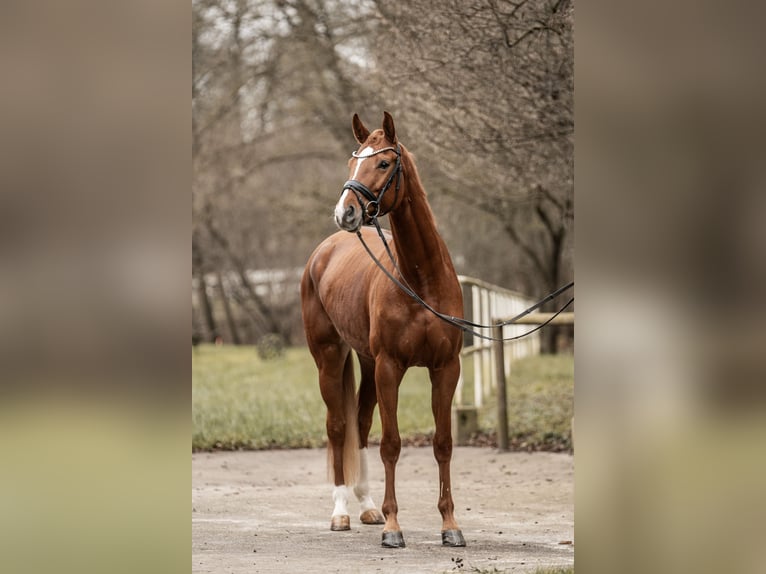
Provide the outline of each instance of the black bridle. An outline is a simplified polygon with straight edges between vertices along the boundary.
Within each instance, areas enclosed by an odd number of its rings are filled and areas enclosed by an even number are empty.
[[[394,202],[390,205],[395,206],[398,200],[401,176],[401,148],[398,142],[396,148],[392,147],[388,147],[377,150],[365,155],[361,155],[356,152],[352,152],[353,157],[359,159],[365,159],[376,155],[386,151],[392,151],[396,153],[396,158],[394,168],[389,175],[385,183],[376,195],[365,185],[360,181],[353,179],[347,180],[343,187],[343,191],[348,190],[353,192],[362,210],[363,215],[367,216],[371,221],[375,221],[377,217],[381,217],[387,214],[391,209],[381,213],[381,203],[386,192],[391,186],[396,177],[395,193]],[[366,205],[363,201],[362,196],[367,200]],[[370,212],[371,206],[374,211]]]
[[[375,227],[395,270],[399,274],[400,280],[387,269],[372,252],[364,240],[360,229],[356,229],[356,234],[371,259],[398,288],[439,319],[479,338],[490,340],[508,341],[522,338],[535,332],[547,325],[575,301],[573,296],[559,310],[543,323],[520,335],[504,338],[498,338],[478,332],[472,329],[488,329],[512,324],[574,286],[574,281],[563,286],[509,320],[492,325],[484,325],[439,312],[425,301],[408,285],[392,253],[377,219],[388,214],[398,201],[401,175],[401,149],[398,143],[396,148],[388,147],[363,155],[352,152],[354,158],[367,158],[386,151],[394,151],[397,157],[394,168],[377,196],[366,186],[357,180],[351,179],[345,182],[343,190],[350,189],[355,195],[363,213]],[[381,213],[380,206],[384,194],[390,187],[395,177],[397,181],[395,188],[396,195],[391,209]],[[369,207],[374,206],[374,212],[370,214]],[[365,205],[360,195],[369,202]]]

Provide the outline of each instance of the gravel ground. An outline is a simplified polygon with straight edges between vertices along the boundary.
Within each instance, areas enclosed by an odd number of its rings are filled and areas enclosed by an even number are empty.
[[[570,566],[574,560],[574,458],[568,454],[542,453],[500,453],[492,448],[456,447],[453,456],[453,492],[457,517],[468,546],[464,548],[442,548],[440,540],[441,519],[436,504],[438,493],[437,468],[430,448],[403,447],[397,469],[397,493],[400,521],[407,547],[403,549],[386,549],[380,546],[382,526],[362,525],[358,519],[358,504],[351,500],[351,531],[331,533],[329,526],[332,509],[331,487],[326,478],[326,452],[321,449],[199,453],[192,454],[192,572],[236,573],[245,572],[353,573],[363,572],[430,573],[457,572],[528,572],[541,567]],[[374,501],[380,506],[384,489],[383,470],[376,447],[370,447],[370,487]]]

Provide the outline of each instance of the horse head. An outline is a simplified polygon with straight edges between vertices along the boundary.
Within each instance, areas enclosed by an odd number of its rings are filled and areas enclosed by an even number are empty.
[[[335,208],[335,222],[340,229],[351,232],[357,231],[362,225],[388,213],[398,207],[401,173],[401,158],[402,150],[396,136],[394,121],[389,112],[384,112],[382,127],[371,132],[362,123],[357,114],[353,115],[352,128],[355,137],[360,146],[349,161],[349,178],[344,185],[341,196]]]

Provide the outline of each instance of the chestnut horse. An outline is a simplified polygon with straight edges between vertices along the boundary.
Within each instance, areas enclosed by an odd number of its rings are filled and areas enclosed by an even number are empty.
[[[373,262],[354,233],[359,231],[380,261],[430,305],[452,316],[463,317],[462,293],[448,250],[440,236],[411,154],[398,141],[392,116],[385,111],[381,129],[370,132],[355,113],[352,123],[354,135],[360,146],[349,161],[350,177],[335,208],[335,222],[341,230],[323,241],[309,258],[301,282],[302,314],[308,345],[318,368],[320,391],[327,408],[328,468],[334,481],[331,530],[350,530],[348,503],[350,485],[361,506],[360,520],[366,524],[384,524],[382,546],[403,548],[405,544],[397,517],[398,509],[395,492],[395,471],[401,448],[397,417],[398,389],[405,371],[412,366],[427,367],[431,382],[431,405],[435,422],[433,449],[439,471],[439,508],[442,518],[442,544],[446,546],[466,546],[455,518],[451,488],[450,467],[452,454],[451,406],[460,371],[461,330],[443,322],[402,292]],[[380,452],[385,471],[385,492],[381,516],[369,494],[366,458],[369,432],[376,403],[379,407],[382,429]],[[391,231],[385,233],[398,266],[394,267],[374,229],[361,225],[388,213]],[[352,351],[358,355],[361,377],[358,396],[355,391]]]

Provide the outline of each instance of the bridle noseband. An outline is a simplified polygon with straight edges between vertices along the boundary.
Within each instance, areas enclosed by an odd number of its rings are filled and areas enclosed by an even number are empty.
[[[396,176],[395,194],[396,193],[392,206],[396,205],[398,199],[401,176],[401,148],[399,143],[396,147],[388,147],[380,149],[365,155],[361,155],[356,152],[352,152],[352,157],[360,159],[365,159],[386,151],[394,151],[396,155],[395,165],[386,182],[376,196],[369,188],[358,180],[352,179],[345,182],[343,186],[343,191],[347,190],[351,190],[357,199],[364,215],[373,220],[378,217],[386,215],[390,210],[381,213],[380,208],[381,203],[386,192],[391,186]],[[367,202],[365,205],[362,197],[366,198]],[[369,211],[372,206],[373,212]]]

